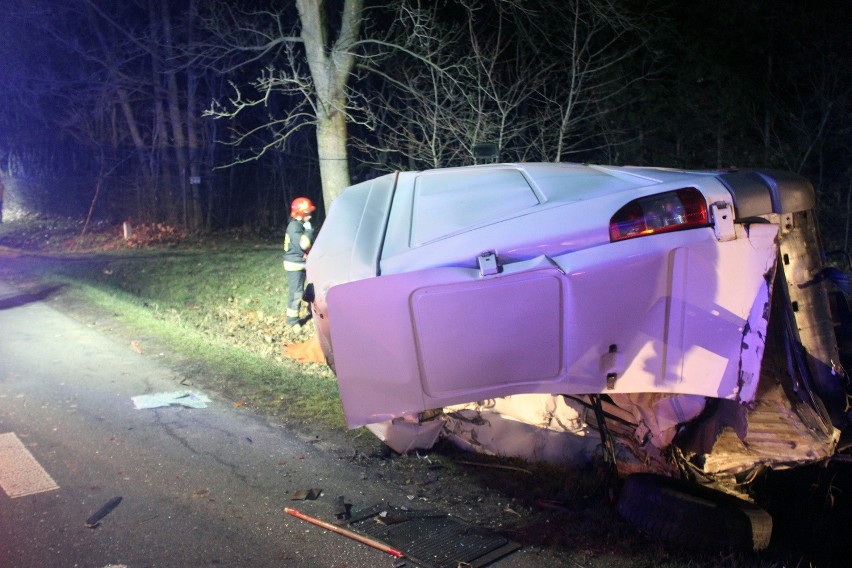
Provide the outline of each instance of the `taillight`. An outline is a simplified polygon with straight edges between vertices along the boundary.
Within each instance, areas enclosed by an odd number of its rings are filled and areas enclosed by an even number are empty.
[[[707,226],[709,225],[707,204],[703,195],[697,188],[685,188],[635,199],[623,206],[611,218],[609,227],[610,237],[613,242],[641,236]]]

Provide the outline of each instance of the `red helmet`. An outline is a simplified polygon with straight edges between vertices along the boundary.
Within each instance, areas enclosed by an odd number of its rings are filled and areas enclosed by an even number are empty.
[[[294,199],[291,205],[291,216],[295,217],[299,216],[300,217],[312,212],[316,210],[316,208],[310,199],[303,197],[299,197]]]

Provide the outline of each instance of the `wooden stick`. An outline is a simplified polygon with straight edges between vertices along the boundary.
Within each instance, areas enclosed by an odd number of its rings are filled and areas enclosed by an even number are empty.
[[[404,553],[374,539],[369,538],[348,530],[309,516],[297,510],[290,508],[285,508],[284,511],[291,515],[318,526],[362,543],[398,558],[404,557]]]

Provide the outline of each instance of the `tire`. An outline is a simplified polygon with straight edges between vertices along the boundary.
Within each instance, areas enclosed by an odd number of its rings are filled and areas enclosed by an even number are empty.
[[[617,509],[624,520],[650,537],[697,549],[759,551],[768,547],[772,531],[772,519],[768,512],[753,504],[728,494],[705,487],[659,475],[647,473],[637,473],[627,477],[618,500]]]

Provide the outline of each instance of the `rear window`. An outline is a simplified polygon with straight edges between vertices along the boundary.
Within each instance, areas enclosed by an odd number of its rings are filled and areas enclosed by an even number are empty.
[[[536,205],[540,203],[534,191],[520,171],[514,169],[474,170],[467,171],[449,171],[419,175],[415,182],[410,246],[418,246],[439,238],[488,221],[509,217],[514,213]]]

